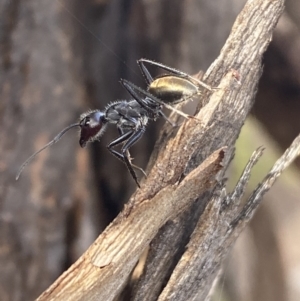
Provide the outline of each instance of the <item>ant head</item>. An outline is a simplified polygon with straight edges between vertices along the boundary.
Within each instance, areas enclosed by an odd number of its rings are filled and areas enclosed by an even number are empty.
[[[80,138],[79,143],[81,147],[85,147],[88,142],[91,142],[96,140],[100,138],[104,131],[106,127],[106,122],[104,113],[98,110],[88,112],[81,115],[79,125],[81,129],[80,132]]]
[[[80,135],[80,140],[79,142],[81,147],[85,147],[87,143],[99,139],[105,129],[106,125],[105,114],[100,111],[96,110],[83,114],[80,118],[80,122],[72,124],[65,128],[59,133],[48,143],[41,148],[28,158],[22,165],[17,174],[16,179],[17,181],[23,170],[35,156],[45,149],[52,145],[56,143],[61,139],[64,134],[72,128],[80,126],[81,130]]]

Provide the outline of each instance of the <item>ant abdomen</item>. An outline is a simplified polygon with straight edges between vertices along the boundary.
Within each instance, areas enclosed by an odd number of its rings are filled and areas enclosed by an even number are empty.
[[[159,77],[155,78],[148,86],[148,90],[151,94],[165,102],[169,103],[174,104],[181,102],[185,99],[187,99],[195,95],[200,93],[199,87],[192,82],[188,79],[182,77],[171,75],[166,75]]]

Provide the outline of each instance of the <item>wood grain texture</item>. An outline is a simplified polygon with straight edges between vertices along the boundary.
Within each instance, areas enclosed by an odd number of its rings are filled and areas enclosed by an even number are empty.
[[[179,185],[171,185],[163,189],[156,195],[152,199],[144,200],[132,208],[129,204],[125,209],[105,231],[100,236],[81,258],[66,272],[45,292],[37,300],[71,300],[112,300],[118,293],[141,254],[162,225],[169,219],[175,216],[194,201],[197,197],[212,186],[215,182],[215,177],[218,171],[222,168],[221,163],[224,156],[223,149],[211,155],[205,162],[192,172]]]

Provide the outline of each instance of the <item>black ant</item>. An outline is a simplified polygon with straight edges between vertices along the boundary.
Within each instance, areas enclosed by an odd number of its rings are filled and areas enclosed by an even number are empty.
[[[154,121],[160,117],[165,118],[168,122],[172,123],[164,114],[162,110],[164,106],[187,118],[192,117],[177,110],[168,104],[176,104],[182,101],[187,97],[191,97],[199,93],[199,84],[211,91],[211,88],[205,84],[180,71],[149,60],[142,59],[138,61],[140,67],[148,85],[147,91],[143,90],[127,80],[121,80],[121,84],[131,95],[134,99],[117,101],[110,103],[103,111],[95,110],[87,112],[81,115],[78,123],[72,124],[64,129],[52,140],[28,158],[22,165],[16,177],[17,180],[21,173],[28,163],[40,152],[59,141],[64,134],[70,129],[74,127],[80,127],[80,138],[79,143],[81,147],[85,147],[88,142],[98,141],[103,134],[108,124],[115,124],[119,133],[119,137],[107,145],[108,150],[116,157],[124,162],[135,182],[140,187],[134,168],[139,170],[146,175],[142,169],[131,163],[129,150],[143,135],[150,120]],[[148,63],[162,68],[173,74],[158,77],[153,79],[144,63]],[[120,152],[116,151],[114,147],[122,143]]]

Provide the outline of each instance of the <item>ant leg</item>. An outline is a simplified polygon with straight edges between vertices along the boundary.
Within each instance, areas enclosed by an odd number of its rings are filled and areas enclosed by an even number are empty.
[[[153,103],[153,106],[155,106],[156,98],[154,98],[154,96],[148,92],[136,86],[132,83],[124,79],[121,79],[120,82],[121,84],[134,99],[145,109],[149,112],[152,113],[156,113],[156,110],[150,107],[151,101],[152,99]],[[143,97],[137,93],[137,91],[142,94]],[[146,102],[145,98],[147,97],[149,98]],[[159,103],[160,103],[159,99],[158,102]]]
[[[146,98],[146,97],[150,99],[155,103],[157,103],[164,106],[169,109],[173,111],[187,119],[191,118],[195,118],[194,117],[184,113],[181,111],[162,101],[147,91],[144,90],[132,83],[124,79],[120,79],[122,80],[120,81],[123,86],[136,101],[143,107],[147,110],[151,112],[156,112],[151,108],[150,108],[146,101],[143,99]],[[138,95],[137,91],[142,94],[145,97],[143,98],[139,95]]]
[[[124,160],[124,156],[115,150],[113,149],[109,149],[109,150],[114,156],[120,160],[127,166],[127,165]],[[132,163],[131,162],[130,158],[130,154],[128,151],[128,154],[126,155],[128,155],[131,166],[137,170],[139,170],[147,179],[147,175],[145,171],[140,167]]]
[[[161,116],[168,122],[173,126],[171,127],[175,127],[178,125],[174,123],[161,111],[159,113],[160,117]]]
[[[131,175],[137,184],[140,189],[140,187],[136,175],[133,169],[133,166],[130,161],[130,158],[129,151],[127,155],[128,148],[134,144],[142,135],[144,131],[140,134],[141,129],[137,131],[132,130],[132,131],[127,132],[120,137],[111,142],[107,147],[110,152],[117,158],[119,159],[125,164]],[[125,142],[126,141],[125,145],[122,148],[122,154],[113,149],[113,147],[121,143]],[[124,152],[124,147],[131,141],[133,141],[128,145]]]
[[[124,161],[128,169],[139,188],[140,188],[140,186],[136,175],[132,167],[132,165],[129,158],[128,159],[128,154],[127,152],[131,146],[132,146],[141,138],[145,131],[145,127],[140,127],[142,128],[137,129],[132,135],[125,143],[121,150],[123,155]]]
[[[113,147],[122,143],[129,139],[129,138],[134,132],[134,130],[127,132],[111,142],[107,146],[108,149],[113,155],[124,163],[125,163],[124,160],[123,155],[113,149]],[[120,134],[123,132],[119,132]]]
[[[148,85],[150,85],[153,80],[153,78],[150,73],[146,66],[145,65],[142,59],[138,60],[137,61],[137,62],[142,74],[144,77],[147,84]]]
[[[139,65],[143,65],[146,70],[149,72],[145,66],[144,65],[144,63],[149,63],[147,64],[155,66],[181,77],[185,77],[189,79],[190,81],[199,83],[197,84],[210,91],[211,91],[214,89],[209,85],[200,80],[197,79],[186,73],[179,70],[154,61],[146,59],[141,59],[138,61]]]
[[[145,171],[140,167],[132,163],[131,163],[132,167],[138,170],[147,178],[147,175]],[[124,158],[123,157],[120,153],[117,152],[113,154],[119,159],[124,162]],[[118,131],[120,136],[123,136],[124,134],[124,132],[120,126],[117,126]],[[127,154],[130,159],[131,157],[129,151],[130,150],[127,150]],[[131,162],[131,160],[129,161]]]
[[[134,130],[132,130],[125,133],[126,134],[121,133],[122,135],[110,143],[109,143],[107,147],[110,151],[111,149],[111,148],[119,144],[124,142],[130,138],[130,137],[134,132]]]

